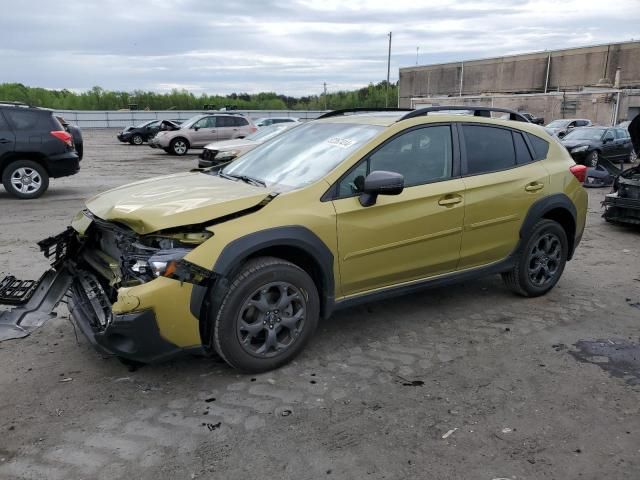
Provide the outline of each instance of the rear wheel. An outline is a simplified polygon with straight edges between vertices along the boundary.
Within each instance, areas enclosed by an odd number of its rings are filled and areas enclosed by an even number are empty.
[[[45,169],[39,164],[30,160],[19,160],[11,163],[6,167],[2,175],[2,181],[5,188],[9,193],[20,199],[31,199],[39,197],[47,190],[49,182],[49,177]]]
[[[545,294],[556,285],[564,269],[568,254],[568,243],[566,233],[562,226],[553,220],[543,219],[535,225],[518,258],[515,265],[511,271],[503,273],[502,277],[505,282],[514,292],[527,297],[533,297]]]
[[[144,140],[142,136],[139,134],[135,134],[131,139],[131,143],[135,145],[142,145]]]
[[[595,167],[598,165],[599,159],[599,155],[598,151],[593,150],[587,157],[586,160],[586,165],[590,167]]]
[[[298,355],[315,331],[319,318],[319,298],[315,284],[306,272],[292,263],[274,257],[262,257],[248,261],[235,277],[218,311],[211,314],[215,318],[212,335],[215,350],[229,365],[247,372],[264,372],[278,367],[288,362]]]
[[[170,149],[172,153],[178,156],[182,156],[186,154],[189,148],[189,145],[186,139],[182,138],[176,138],[171,141],[170,145]]]

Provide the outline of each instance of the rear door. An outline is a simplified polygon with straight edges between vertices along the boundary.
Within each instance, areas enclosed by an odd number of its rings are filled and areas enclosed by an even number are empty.
[[[617,149],[616,161],[620,162],[627,161],[632,150],[632,147],[630,137],[628,133],[625,129],[619,128],[614,128],[615,138],[616,136],[615,142]]]
[[[238,128],[235,122],[234,123],[235,118],[228,116],[218,116],[217,119],[218,140],[226,140],[234,138],[234,133],[238,131]]]
[[[519,231],[526,214],[533,203],[549,193],[549,174],[540,160],[547,155],[548,143],[540,137],[530,136],[541,146],[534,148],[526,133],[503,127],[466,123],[461,128],[462,173],[465,186],[465,213],[459,269],[465,269],[488,264],[504,259],[513,251],[519,241]]]
[[[615,134],[613,129],[607,129],[603,135],[601,142],[602,156],[607,159],[615,161],[618,155],[619,148],[616,144]]]
[[[15,142],[15,136],[12,129],[11,129],[2,112],[0,109],[0,161],[14,150]]]

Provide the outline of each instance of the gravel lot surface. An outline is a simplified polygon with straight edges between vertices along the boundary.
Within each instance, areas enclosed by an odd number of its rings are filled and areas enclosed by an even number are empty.
[[[250,478],[331,479],[635,479],[640,478],[640,231],[606,224],[600,216],[604,190],[591,190],[588,225],[584,238],[558,286],[544,298],[522,299],[509,293],[498,276],[342,311],[322,323],[313,342],[295,362],[280,370],[257,376],[240,375],[216,360],[191,357],[130,371],[116,359],[100,357],[82,337],[77,340],[63,305],[58,316],[28,338],[0,343],[0,478],[93,479],[246,479]],[[88,196],[124,183],[195,167],[196,155],[176,159],[161,151],[121,144],[115,138],[115,130],[85,131],[85,155],[79,175],[52,181],[49,192],[36,201],[15,201],[0,188],[0,271],[34,279],[48,266],[34,242],[63,230]]]

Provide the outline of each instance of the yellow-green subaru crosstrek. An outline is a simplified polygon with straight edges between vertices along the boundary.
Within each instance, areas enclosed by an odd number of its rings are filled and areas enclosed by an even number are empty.
[[[500,273],[509,287],[522,296],[540,296],[555,286],[581,238],[585,224],[588,197],[581,184],[586,168],[575,164],[566,149],[537,126],[508,110],[475,108],[463,115],[454,107],[433,107],[411,111],[335,111],[272,139],[225,166],[150,179],[110,190],[89,200],[67,231],[39,243],[54,265],[38,282],[24,282],[8,276],[0,286],[1,301],[18,305],[0,316],[0,339],[24,336],[43,320],[67,292],[71,316],[92,343],[101,350],[132,361],[153,362],[187,351],[217,353],[233,367],[252,373],[276,368],[294,358],[311,338],[320,318],[328,317],[335,309],[459,280]],[[510,119],[490,118],[493,111],[506,112]]]

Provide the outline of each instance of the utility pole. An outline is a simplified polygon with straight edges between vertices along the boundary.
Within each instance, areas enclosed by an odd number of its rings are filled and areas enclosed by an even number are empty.
[[[419,46],[417,46],[416,49],[416,66],[418,65],[419,53]]]
[[[388,107],[388,93],[390,77],[390,60],[391,48],[392,36],[392,32],[389,32],[388,36],[389,36],[388,54],[387,71],[387,82],[385,92],[385,107]]]
[[[323,83],[324,91],[324,109],[327,110],[327,86],[326,82]]]

